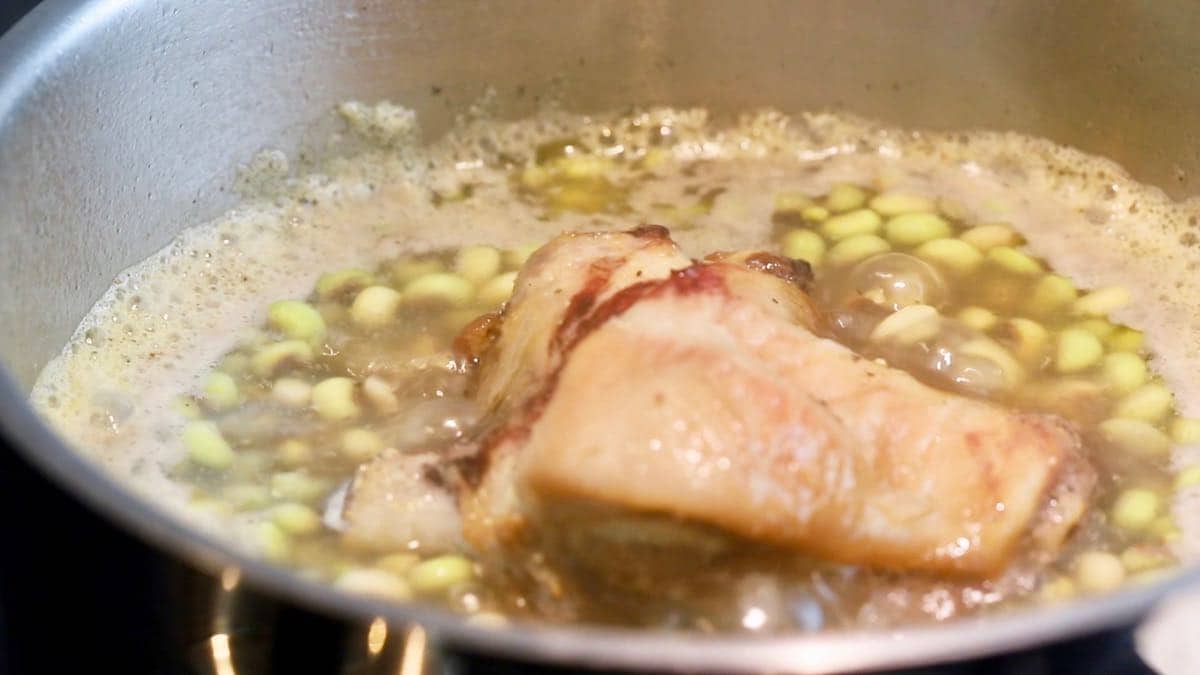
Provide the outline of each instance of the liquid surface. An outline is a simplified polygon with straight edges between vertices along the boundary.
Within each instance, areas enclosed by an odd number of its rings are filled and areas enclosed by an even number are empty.
[[[279,194],[187,232],[167,250],[122,275],[39,381],[32,398],[65,435],[136,489],[200,527],[311,575],[363,593],[436,598],[487,621],[512,614],[712,630],[809,630],[850,626],[890,626],[1106,591],[1196,556],[1196,449],[1195,384],[1180,376],[1196,366],[1194,282],[1194,210],[1130,182],[1112,165],[1045,142],[1007,135],[929,136],[882,129],[844,118],[757,113],[728,126],[710,123],[702,111],[656,110],[625,117],[582,118],[556,113],[517,123],[473,123],[426,149],[416,145],[413,117],[398,107],[342,107],[348,126],[375,147],[317,174],[270,183]],[[331,501],[361,463],[382,452],[407,452],[464,435],[479,413],[463,395],[471,369],[451,351],[456,333],[475,317],[500,306],[528,251],[564,230],[628,229],[646,221],[666,225],[689,254],[760,249],[808,260],[815,269],[815,296],[843,343],[945,390],[1062,416],[1077,424],[1101,480],[1096,503],[1057,561],[1047,567],[1018,565],[1000,578],[982,581],[947,580],[835,566],[751,547],[710,570],[681,575],[673,586],[563,614],[515,589],[495,584],[467,550],[429,550],[418,537],[395,551],[342,543]],[[365,287],[387,288],[375,304],[357,300]],[[610,569],[593,570],[600,587]]]

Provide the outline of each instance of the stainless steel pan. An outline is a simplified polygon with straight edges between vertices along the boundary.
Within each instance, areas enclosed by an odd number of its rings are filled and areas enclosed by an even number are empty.
[[[445,130],[454,113],[492,87],[503,115],[527,114],[547,95],[581,111],[650,103],[701,104],[726,112],[769,104],[786,110],[842,108],[911,128],[1013,128],[1114,158],[1140,178],[1179,196],[1200,192],[1200,6],[1187,2],[775,2],[488,2],[212,0],[51,0],[0,40],[0,427],[21,452],[78,496],[134,532],[208,570],[238,570],[242,579],[270,592],[340,615],[419,623],[437,639],[524,658],[649,668],[790,671],[878,668],[961,658],[1022,647],[1136,619],[1165,594],[1200,575],[1195,569],[1172,581],[1053,608],[893,633],[838,633],[779,638],[701,637],[575,628],[476,629],[433,607],[381,605],[311,583],[189,531],[109,480],[55,437],[24,401],[35,376],[119,270],[161,248],[183,227],[212,218],[228,207],[234,166],[265,146],[297,151],[336,101],[391,99],[416,108],[431,134]]]

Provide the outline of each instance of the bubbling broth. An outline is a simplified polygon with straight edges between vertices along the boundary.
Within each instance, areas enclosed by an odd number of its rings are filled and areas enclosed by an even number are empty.
[[[123,275],[39,382],[32,398],[67,436],[137,488],[198,525],[286,566],[354,592],[438,601],[487,623],[515,616],[708,630],[811,630],[934,621],[1109,591],[1156,576],[1191,554],[1170,507],[1200,484],[1200,465],[1189,466],[1187,447],[1200,442],[1200,423],[1179,413],[1187,392],[1165,380],[1161,360],[1179,356],[1178,345],[1153,350],[1143,331],[1163,324],[1134,301],[1148,288],[1143,277],[1122,284],[1093,269],[1121,259],[1119,250],[1085,259],[1069,254],[1110,203],[1053,188],[1068,180],[1051,171],[1058,150],[1029,139],[987,137],[1024,153],[1029,165],[1010,164],[990,146],[909,136],[837,118],[815,117],[795,127],[774,112],[751,116],[731,128],[714,126],[701,112],[660,110],[626,116],[578,118],[556,113],[524,123],[475,123],[423,151],[412,143],[412,116],[386,105],[343,107],[349,122],[386,147],[331,165],[326,175],[291,180],[282,198],[187,233],[169,250]],[[807,288],[828,338],[938,390],[1060,420],[1074,430],[1097,477],[1089,506],[1060,549],[1042,552],[1026,539],[1003,572],[986,575],[946,575],[833,562],[666,515],[563,501],[546,516],[555,533],[501,560],[476,549],[445,518],[456,507],[445,486],[430,482],[420,494],[391,494],[406,541],[356,534],[344,520],[348,488],[364,466],[383,457],[420,455],[451,463],[487,415],[472,396],[478,362],[468,344],[507,303],[531,255],[560,232],[624,230],[661,223],[695,259],[717,251],[763,251],[798,261],[813,274]],[[1096,159],[1097,176],[1115,171]],[[598,541],[604,555],[585,554]]]

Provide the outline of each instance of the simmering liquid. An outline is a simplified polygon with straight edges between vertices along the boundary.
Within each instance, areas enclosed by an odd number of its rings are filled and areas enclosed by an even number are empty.
[[[517,616],[710,630],[806,630],[930,621],[1107,591],[1154,576],[1197,553],[1186,507],[1200,481],[1193,444],[1200,442],[1200,423],[1183,415],[1194,393],[1176,374],[1196,359],[1188,335],[1194,317],[1175,282],[1200,259],[1189,247],[1188,210],[1129,180],[1108,163],[1028,138],[992,135],[925,137],[826,116],[792,119],[764,112],[725,126],[710,123],[702,111],[661,110],[589,119],[556,113],[517,123],[473,123],[428,148],[415,144],[413,117],[398,107],[343,105],[348,125],[379,146],[313,175],[271,182],[278,194],[186,233],[166,250],[121,276],[39,381],[32,398],[67,436],[142,493],[202,528],[313,577],[356,592],[439,600],[484,622]],[[527,256],[562,231],[626,229],[645,223],[665,224],[691,256],[729,250],[765,250],[808,262],[814,273],[812,295],[837,341],[940,389],[1065,418],[1077,428],[1101,482],[1088,515],[1053,562],[1020,556],[1007,572],[993,579],[947,579],[837,565],[747,542],[721,542],[701,567],[691,558],[719,534],[658,522],[654,551],[632,544],[627,555],[585,564],[597,592],[568,602],[508,584],[468,548],[431,548],[418,536],[391,551],[343,539],[338,514],[345,487],[360,465],[386,452],[442,451],[469,434],[480,413],[466,395],[473,365],[455,354],[454,339],[472,319],[502,307]]]

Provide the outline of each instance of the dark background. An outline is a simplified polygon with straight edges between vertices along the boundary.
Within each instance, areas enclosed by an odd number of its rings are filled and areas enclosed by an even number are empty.
[[[206,641],[214,594],[213,580],[122,533],[41,477],[0,441],[0,675],[35,673],[208,673]],[[239,673],[359,673],[347,656],[347,638],[359,628],[314,615],[251,593],[244,603],[254,608],[243,624],[234,626],[233,641]],[[932,675],[941,673],[1036,674],[1068,672],[1106,674],[1151,672],[1134,656],[1128,631],[1117,631],[1041,649],[920,672]],[[451,653],[442,658],[445,673],[548,673],[557,671]],[[32,0],[0,0],[0,33],[38,3]]]

